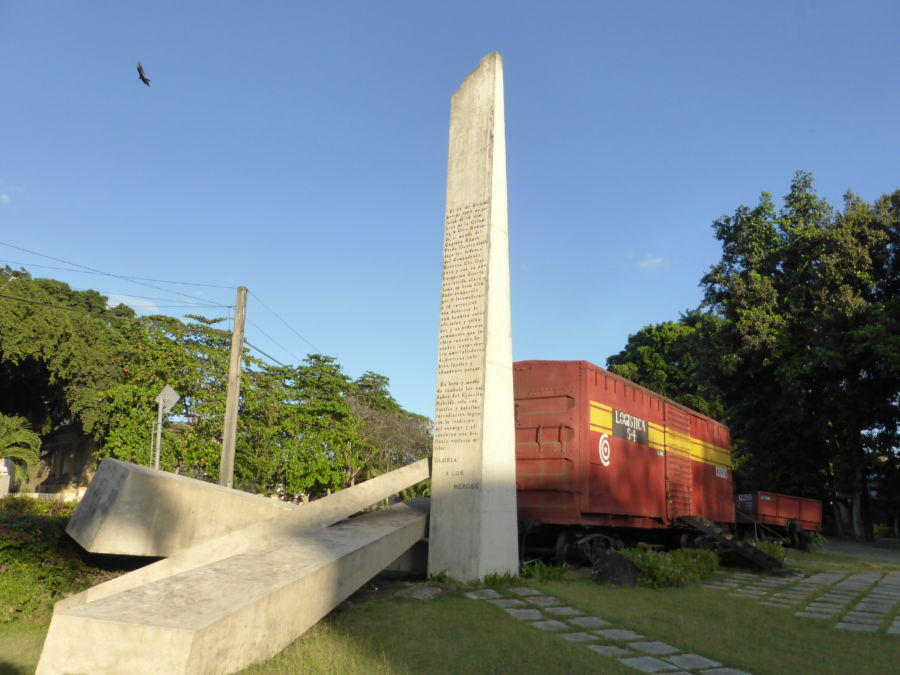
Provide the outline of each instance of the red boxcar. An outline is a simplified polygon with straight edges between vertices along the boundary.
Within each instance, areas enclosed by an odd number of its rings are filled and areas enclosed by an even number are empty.
[[[821,532],[822,526],[822,502],[818,500],[791,496],[776,493],[761,491],[736,495],[735,500],[739,522],[741,519],[741,514],[745,514],[757,522],[791,531],[799,529],[791,523],[797,523],[806,531]]]
[[[523,361],[514,363],[518,510],[528,521],[563,526],[637,528],[658,530],[675,526],[678,516],[702,516],[723,526],[735,523],[729,428],[713,420],[585,361]]]

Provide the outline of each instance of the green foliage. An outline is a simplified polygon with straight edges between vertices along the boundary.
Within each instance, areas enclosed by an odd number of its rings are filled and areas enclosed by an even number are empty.
[[[428,581],[432,583],[450,583],[453,579],[447,574],[446,570],[442,570],[428,576]]]
[[[518,574],[508,572],[504,573],[490,573],[485,576],[480,585],[486,586],[490,588],[504,588],[519,583],[521,580]]]
[[[715,552],[695,549],[679,549],[669,552],[659,552],[647,549],[630,548],[619,552],[634,562],[639,569],[638,578],[638,585],[656,589],[679,587],[699,582],[711,576],[718,567],[718,558]]]
[[[523,564],[521,570],[521,576],[526,579],[530,579],[540,583],[547,583],[553,581],[568,581],[570,569],[567,565],[551,565],[539,560]]]
[[[78,591],[90,585],[99,573],[84,564],[77,554],[74,546],[65,532],[65,526],[73,509],[70,505],[20,497],[8,497],[0,500],[0,624],[20,620],[45,619],[49,617],[54,602],[65,593]]]
[[[40,437],[30,429],[29,423],[24,417],[0,415],[0,458],[8,458],[12,460],[15,468],[14,480],[21,480],[31,477],[37,468],[40,460]]]
[[[758,540],[748,540],[748,543],[782,564],[786,556],[786,550],[782,543],[774,541]]]

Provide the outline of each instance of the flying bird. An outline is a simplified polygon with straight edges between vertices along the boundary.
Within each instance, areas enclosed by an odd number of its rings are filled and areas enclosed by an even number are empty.
[[[140,62],[137,62],[137,70],[139,75],[139,79],[148,87],[150,86],[150,79],[146,77],[144,71]]]

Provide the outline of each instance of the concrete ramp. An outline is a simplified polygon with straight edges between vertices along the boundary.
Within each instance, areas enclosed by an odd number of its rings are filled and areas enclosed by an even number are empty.
[[[67,533],[89,552],[96,553],[159,557],[166,557],[195,544],[295,510],[296,505],[105,457],[101,463],[87,491],[66,528]]]
[[[297,535],[212,562],[157,581],[55,612],[36,674],[40,675],[151,674],[230,674],[277,653],[425,535],[429,501],[424,499],[402,504],[354,518],[315,533]]]

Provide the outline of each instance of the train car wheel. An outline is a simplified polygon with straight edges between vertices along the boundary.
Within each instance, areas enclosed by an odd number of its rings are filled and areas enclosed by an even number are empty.
[[[556,541],[555,550],[555,557],[557,565],[564,565],[569,563],[569,549],[574,539],[573,533],[569,530],[564,530],[559,533]]]

